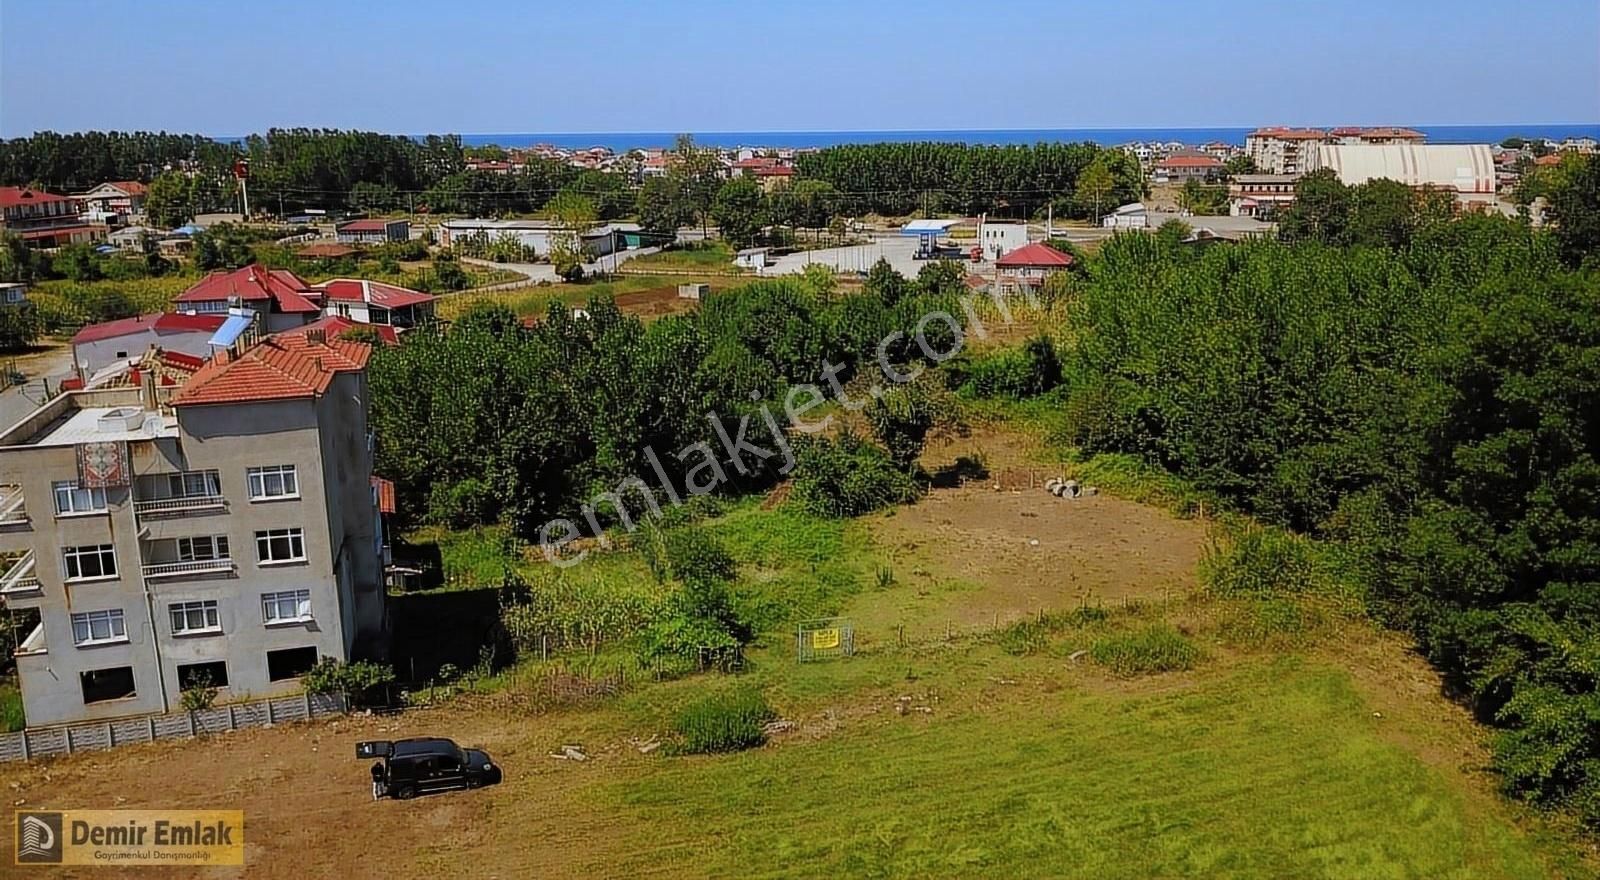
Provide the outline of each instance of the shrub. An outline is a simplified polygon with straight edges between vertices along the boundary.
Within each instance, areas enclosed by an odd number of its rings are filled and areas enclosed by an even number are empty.
[[[12,732],[21,730],[25,728],[26,722],[20,690],[12,685],[0,685],[0,732]]]
[[[303,680],[305,690],[312,694],[343,694],[351,705],[370,705],[378,696],[378,690],[392,683],[396,679],[392,667],[368,661],[345,663],[331,657],[324,656],[306,674]]]
[[[1325,591],[1332,584],[1312,542],[1306,538],[1281,530],[1250,525],[1224,542],[1212,537],[1199,566],[1200,579],[1211,591],[1224,596],[1267,596]]]
[[[1097,640],[1090,649],[1091,659],[1118,675],[1126,677],[1191,669],[1202,656],[1199,648],[1168,624],[1158,623],[1137,630],[1109,635]]]
[[[1059,385],[1062,380],[1062,366],[1053,342],[1047,335],[1029,339],[1021,349],[1005,349],[990,355],[974,359],[964,366],[960,388],[964,394],[977,397],[1006,397],[1019,399],[1039,395]]]
[[[1083,606],[1068,612],[1051,612],[1015,622],[1001,631],[998,642],[1003,651],[1018,656],[1025,656],[1043,651],[1048,647],[1050,637],[1066,630],[1084,627],[1102,622],[1107,619],[1108,613],[1102,608],[1095,606]]]
[[[218,695],[218,689],[213,683],[208,673],[201,672],[192,679],[187,686],[182,689],[180,696],[181,707],[186,711],[193,712],[209,710],[213,705]]]
[[[703,754],[738,751],[763,745],[767,739],[763,726],[777,716],[760,692],[752,688],[741,688],[704,697],[683,708],[674,720],[674,730],[680,739],[673,750],[679,754]]]
[[[463,528],[493,521],[496,507],[492,491],[488,484],[476,478],[467,478],[454,483],[443,482],[435,484],[429,499],[429,516],[433,521],[455,528]]]
[[[911,475],[897,466],[883,450],[847,431],[834,438],[809,438],[796,445],[797,464],[791,498],[805,510],[815,515],[829,517],[848,517],[861,515],[890,505],[912,501],[918,496],[918,490]]]

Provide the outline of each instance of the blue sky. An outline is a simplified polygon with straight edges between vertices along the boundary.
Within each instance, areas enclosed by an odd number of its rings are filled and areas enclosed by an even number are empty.
[[[237,134],[290,125],[353,127],[412,133],[1184,127],[1296,124],[1592,123],[1600,120],[1600,1],[1269,0],[1097,2],[890,0],[535,2],[528,0],[330,0],[292,3],[255,0],[0,0],[0,136],[40,130],[143,129]]]

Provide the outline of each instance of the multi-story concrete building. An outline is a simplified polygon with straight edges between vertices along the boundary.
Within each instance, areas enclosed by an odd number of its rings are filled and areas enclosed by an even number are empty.
[[[107,231],[105,226],[87,223],[81,219],[82,203],[74,198],[23,187],[0,187],[0,231],[16,234],[32,247],[51,248],[103,239]]]
[[[381,531],[375,496],[366,410],[367,345],[300,333],[221,351],[179,386],[164,385],[148,372],[132,387],[71,392],[58,396],[0,435],[0,550],[12,559],[0,579],[0,595],[15,616],[38,619],[20,642],[16,658],[27,722],[39,725],[172,711],[186,687],[208,680],[225,702],[298,690],[300,677],[323,655],[341,659],[383,653],[385,626]]]
[[[1253,131],[1246,137],[1246,153],[1253,161],[1258,172],[1274,174],[1296,174],[1305,170],[1304,165],[1306,153],[1311,146],[1329,142],[1330,137],[1327,132],[1315,129],[1293,129],[1281,127],[1268,127]]]

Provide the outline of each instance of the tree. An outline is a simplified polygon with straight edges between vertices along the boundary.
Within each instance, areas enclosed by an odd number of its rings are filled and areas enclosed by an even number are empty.
[[[1295,200],[1292,206],[1284,212],[1280,220],[1279,233],[1286,240],[1312,240],[1335,245],[1344,244],[1348,238],[1352,199],[1349,188],[1341,182],[1333,169],[1323,168],[1304,175],[1295,185]]]
[[[1091,210],[1091,221],[1098,224],[1105,201],[1112,193],[1116,183],[1111,169],[1107,163],[1098,159],[1086,168],[1078,177],[1075,193],[1077,200],[1082,207]]]
[[[554,226],[550,239],[549,258],[558,275],[570,281],[574,281],[582,277],[586,253],[583,248],[583,236],[595,223],[595,205],[587,197],[570,192],[557,193],[546,207]]]
[[[1246,174],[1255,174],[1258,170],[1254,159],[1248,155],[1240,154],[1231,157],[1224,162],[1224,174],[1230,178]]]
[[[637,209],[641,226],[644,230],[659,234],[676,234],[679,228],[692,224],[695,219],[694,211],[679,181],[665,176],[646,179],[638,194]]]
[[[1419,222],[1418,211],[1420,200],[1411,188],[1397,181],[1380,178],[1353,187],[1350,191],[1349,239],[1351,243],[1372,246],[1402,247],[1408,245]]]
[[[765,196],[759,184],[747,177],[738,177],[725,182],[718,191],[711,209],[712,218],[719,228],[722,238],[737,250],[753,245],[760,236],[766,223]]]
[[[910,292],[910,285],[906,278],[893,268],[886,258],[880,258],[870,269],[864,283],[864,292],[880,300],[886,305],[895,305]]]
[[[879,441],[884,445],[896,466],[907,472],[913,471],[929,434],[942,417],[942,408],[938,393],[925,378],[891,387],[874,398],[866,408],[865,415]]]
[[[1549,190],[1547,215],[1554,227],[1554,233],[1564,262],[1573,266],[1600,260],[1600,155],[1591,155],[1578,159],[1569,159],[1560,166],[1565,173]]]
[[[146,213],[152,223],[159,227],[170,228],[180,226],[192,219],[194,212],[190,199],[190,187],[187,178],[182,173],[169,171],[156,176],[149,185],[145,203]]]
[[[391,210],[401,205],[399,194],[393,185],[363,181],[355,184],[350,191],[349,200],[352,208],[368,212],[379,212]]]
[[[712,207],[721,184],[722,168],[720,161],[714,151],[697,147],[690,135],[685,134],[678,137],[675,149],[669,160],[667,175],[677,187],[679,194],[700,221],[703,234],[708,235]]]
[[[770,219],[773,223],[799,228],[821,229],[828,226],[839,199],[838,192],[831,183],[818,180],[801,179],[781,182],[772,193],[769,200]]]
[[[196,233],[192,238],[195,267],[205,271],[220,269],[238,269],[255,261],[247,233],[242,228],[227,222]]]

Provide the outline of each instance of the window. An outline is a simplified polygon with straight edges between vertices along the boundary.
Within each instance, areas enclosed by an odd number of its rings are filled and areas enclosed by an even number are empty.
[[[132,666],[80,672],[80,680],[84,703],[89,704],[132,697],[136,695]]]
[[[309,590],[296,590],[262,594],[263,620],[265,624],[309,621],[312,617]]]
[[[168,474],[169,497],[179,498],[196,497],[212,497],[221,495],[219,472],[213,470]]]
[[[107,511],[106,495],[104,488],[86,489],[79,488],[75,481],[53,483],[56,512],[60,515],[102,513]]]
[[[203,536],[183,537],[176,539],[176,543],[179,561],[186,562],[192,561],[223,560],[230,558],[227,536]]]
[[[78,645],[87,645],[126,641],[124,614],[121,608],[72,614],[71,619],[74,643]]]
[[[65,578],[69,580],[91,579],[116,576],[117,572],[114,548],[110,544],[69,547],[62,548]]]
[[[309,671],[317,663],[317,651],[315,647],[286,649],[267,652],[267,661],[269,681],[279,681],[299,677]]]
[[[177,666],[178,683],[180,691],[198,687],[224,687],[228,685],[227,667],[223,660],[190,664],[182,664]]]
[[[214,600],[197,601],[173,603],[168,606],[173,634],[181,634],[212,631],[220,631],[220,623],[218,602]]]
[[[248,468],[247,475],[250,497],[254,500],[276,498],[297,497],[299,493],[295,465],[278,465],[262,467]]]
[[[258,531],[255,534],[259,562],[266,563],[305,560],[303,530],[298,528],[293,528]]]

